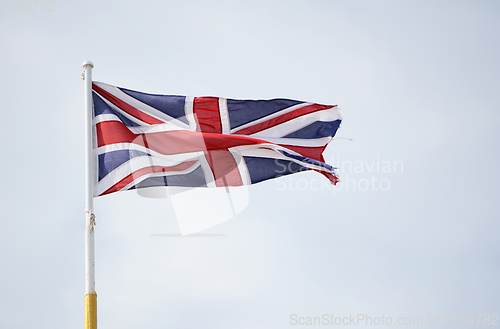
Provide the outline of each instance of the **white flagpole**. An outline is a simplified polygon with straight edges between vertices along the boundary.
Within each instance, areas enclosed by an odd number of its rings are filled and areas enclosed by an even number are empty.
[[[85,211],[86,217],[85,240],[85,260],[86,282],[85,307],[85,329],[97,329],[97,295],[95,289],[95,273],[94,250],[94,233],[95,217],[93,211],[93,155],[92,132],[92,109],[93,105],[92,98],[92,69],[94,66],[90,60],[83,63],[84,73],[84,81],[85,85],[84,89],[85,97],[85,154],[86,161],[85,165],[86,177],[86,182],[85,186],[86,190]]]

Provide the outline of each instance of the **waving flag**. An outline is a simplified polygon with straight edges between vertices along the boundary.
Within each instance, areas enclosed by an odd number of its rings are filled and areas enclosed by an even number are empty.
[[[94,152],[97,164],[94,197],[119,191],[156,186],[213,187],[247,185],[305,170],[314,170],[324,175],[334,184],[338,182],[334,168],[324,162],[322,152],[335,134],[341,122],[336,105],[323,105],[287,99],[257,100],[237,100],[214,97],[194,97],[148,94],[117,87],[98,82],[92,82],[94,115],[93,120],[95,139]]]

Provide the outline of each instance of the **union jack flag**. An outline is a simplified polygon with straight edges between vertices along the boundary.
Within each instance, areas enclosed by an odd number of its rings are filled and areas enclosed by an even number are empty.
[[[96,167],[95,173],[94,196],[100,196],[119,191],[156,186],[213,187],[247,185],[304,170],[314,170],[324,175],[335,185],[338,181],[334,168],[324,162],[322,152],[335,134],[341,123],[341,118],[336,105],[323,105],[287,99],[257,100],[238,100],[214,97],[194,97],[148,94],[93,81],[93,117],[94,151]]]

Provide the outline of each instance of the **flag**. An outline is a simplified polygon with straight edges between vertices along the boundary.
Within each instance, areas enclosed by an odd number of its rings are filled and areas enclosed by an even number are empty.
[[[341,123],[341,117],[336,105],[324,105],[287,99],[255,100],[238,100],[215,97],[195,97],[147,94],[94,81],[92,85],[95,170],[94,197],[101,196],[115,192],[157,186],[213,187],[250,185],[266,180],[306,170],[318,171],[335,184],[339,181],[333,167],[325,163],[322,153],[335,134]]]

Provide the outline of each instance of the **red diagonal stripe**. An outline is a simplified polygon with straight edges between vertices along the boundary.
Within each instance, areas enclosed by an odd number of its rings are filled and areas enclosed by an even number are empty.
[[[250,135],[278,125],[301,116],[311,113],[332,108],[338,105],[331,105],[311,104],[290,112],[286,113],[282,115],[254,125],[233,132],[231,133],[242,135]]]
[[[155,124],[163,124],[164,122],[157,119],[139,110],[113,95],[93,83],[91,88],[101,96],[125,112],[138,119],[150,125]]]
[[[145,175],[161,172],[183,171],[186,170],[195,164],[198,161],[189,161],[173,166],[152,166],[140,169],[128,175],[101,194],[104,195],[115,192],[120,190],[135,180]]]

